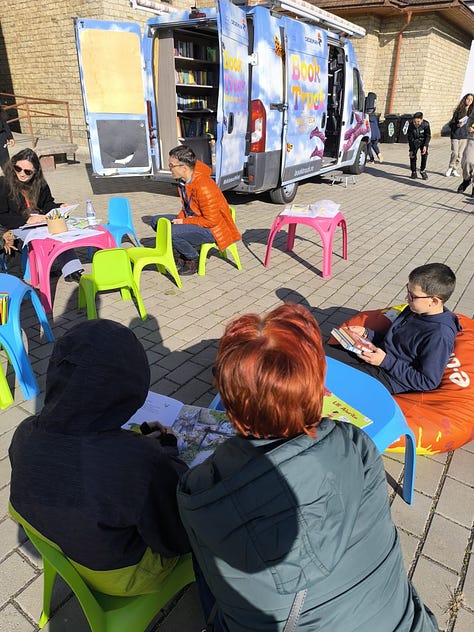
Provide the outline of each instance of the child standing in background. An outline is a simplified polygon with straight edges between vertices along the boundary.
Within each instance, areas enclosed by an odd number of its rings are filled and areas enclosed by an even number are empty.
[[[381,137],[380,131],[378,123],[378,117],[373,110],[369,115],[370,128],[371,132],[371,138],[370,143],[368,147],[368,162],[373,163],[375,162],[374,153],[379,162],[383,162],[383,157],[380,151],[378,143]]]
[[[408,127],[407,136],[409,147],[409,153],[411,173],[411,179],[417,179],[417,153],[419,149],[421,155],[420,174],[423,180],[427,180],[428,176],[426,172],[426,168],[428,156],[428,148],[431,137],[430,125],[428,121],[424,120],[422,112],[416,112],[413,116],[413,118]]]

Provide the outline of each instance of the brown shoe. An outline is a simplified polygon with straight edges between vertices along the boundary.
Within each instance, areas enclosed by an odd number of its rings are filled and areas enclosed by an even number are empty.
[[[186,276],[194,274],[197,272],[197,260],[195,259],[193,260],[188,260],[184,262],[184,265],[179,271],[180,276]]]

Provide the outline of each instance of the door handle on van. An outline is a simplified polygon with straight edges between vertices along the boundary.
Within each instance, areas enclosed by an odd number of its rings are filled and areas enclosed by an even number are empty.
[[[232,133],[234,125],[234,113],[232,112],[230,112],[228,117],[227,124],[227,133],[230,134]]]
[[[270,105],[270,109],[273,110],[278,110],[279,112],[283,112],[287,110],[288,110],[288,104],[286,103],[271,103]]]

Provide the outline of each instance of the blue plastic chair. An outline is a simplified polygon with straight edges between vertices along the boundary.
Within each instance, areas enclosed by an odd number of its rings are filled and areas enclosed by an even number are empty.
[[[25,399],[30,399],[37,396],[40,392],[27,355],[23,342],[22,332],[20,324],[20,315],[21,303],[25,297],[29,297],[48,341],[54,342],[54,337],[39,298],[33,289],[22,281],[14,276],[2,273],[0,277],[0,291],[8,293],[8,316],[7,321],[4,325],[0,325],[0,346],[4,348],[14,369]]]
[[[23,246],[21,254],[21,268],[23,272],[23,276],[24,280],[29,281],[30,279],[30,274],[28,254],[28,248]],[[6,254],[2,253],[0,256],[0,271],[4,272],[8,272],[8,267],[6,261]]]
[[[414,484],[416,465],[416,446],[414,434],[407,424],[401,409],[389,392],[380,382],[366,374],[329,357],[326,357],[327,366],[326,381],[326,387],[339,398],[371,419],[373,423],[363,428],[367,435],[371,437],[380,453],[384,452],[389,446],[401,436],[405,435],[406,444],[403,487],[402,494],[404,500],[408,505],[413,503]],[[210,409],[226,411],[218,393],[209,405]]]
[[[326,381],[326,387],[337,396],[357,410],[372,419],[373,423],[365,427],[364,431],[371,437],[381,454],[395,441],[405,434],[405,458],[403,488],[403,498],[407,504],[413,504],[413,498],[416,463],[416,444],[414,434],[407,424],[403,414],[397,403],[390,393],[379,381],[365,373],[332,358],[326,357],[327,366]]]
[[[122,197],[113,197],[109,199],[108,210],[108,223],[104,226],[113,236],[118,247],[120,247],[124,235],[128,235],[134,245],[140,247],[141,245],[136,234],[133,224],[129,199]]]

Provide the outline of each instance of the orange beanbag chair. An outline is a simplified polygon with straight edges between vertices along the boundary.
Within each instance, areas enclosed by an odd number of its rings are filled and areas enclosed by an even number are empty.
[[[466,316],[457,314],[462,330],[456,337],[454,351],[447,365],[440,385],[437,389],[427,392],[414,392],[399,394],[394,396],[415,436],[417,447],[417,454],[434,454],[455,449],[474,439],[474,321]],[[350,318],[344,325],[362,325],[378,331],[385,332],[405,305],[385,309],[362,312]],[[390,446],[389,451],[404,451],[404,437]]]

